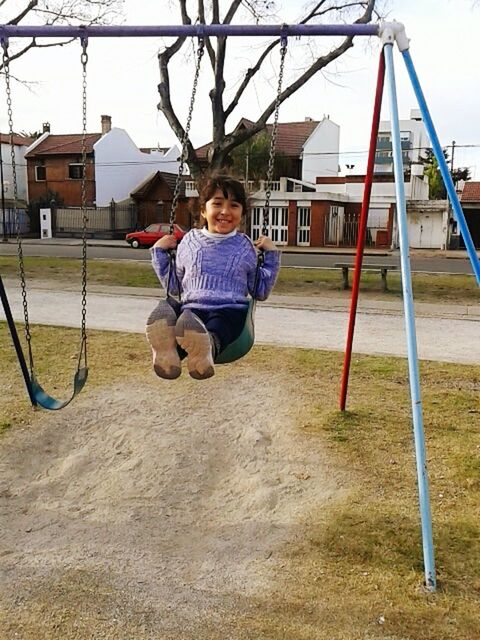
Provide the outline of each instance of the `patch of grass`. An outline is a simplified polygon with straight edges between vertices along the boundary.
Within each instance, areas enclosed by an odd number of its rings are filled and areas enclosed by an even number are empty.
[[[234,366],[237,376],[248,376],[252,370],[268,377],[273,367],[282,372],[292,389],[292,410],[297,420],[298,436],[321,461],[327,457],[329,468],[341,490],[341,496],[322,508],[312,508],[286,546],[271,558],[272,583],[254,597],[250,608],[236,622],[240,637],[306,640],[473,640],[480,637],[480,504],[477,497],[480,478],[480,414],[479,393],[480,367],[421,362],[421,374],[434,535],[439,589],[434,595],[423,590],[423,568],[406,360],[397,358],[356,356],[353,362],[347,412],[343,415],[336,409],[343,354],[301,349],[258,347]],[[148,380],[150,365],[148,347],[141,336],[91,331],[90,336],[90,389],[131,378]],[[33,327],[38,345],[39,380],[50,390],[61,391],[59,380],[68,386],[75,363],[73,352],[78,339],[77,331],[47,327]],[[4,324],[0,324],[0,393],[9,401],[0,403],[0,423],[10,423],[13,428],[35,426],[38,414],[30,410]]]
[[[0,436],[5,432],[10,429],[12,425],[10,421],[1,421],[0,424]]]
[[[434,274],[412,273],[412,283],[415,300],[428,302],[462,302],[466,304],[476,301],[480,301],[480,292],[473,275],[463,274]],[[350,297],[350,292],[341,291],[341,272],[337,270],[319,269],[296,269],[288,268],[282,268],[274,291],[279,294],[300,295],[310,295],[315,296],[335,292],[339,292],[346,297]],[[401,274],[397,273],[388,274],[388,292],[383,292],[381,288],[381,281],[379,273],[369,271],[362,273],[361,282],[361,294],[367,297],[372,296],[379,299],[393,300],[402,298]]]
[[[93,259],[88,261],[87,272],[88,281],[93,284],[136,287],[159,288],[158,280],[149,262],[110,261]],[[73,282],[80,282],[81,276],[81,260],[71,258],[25,257],[25,270],[27,279]],[[0,256],[0,271],[3,276],[18,277],[17,259],[12,256]]]
[[[275,358],[276,366],[295,374],[294,386],[302,389],[302,400],[307,408],[299,418],[299,431],[313,449],[326,447],[338,473],[353,475],[353,483],[341,501],[314,511],[305,519],[304,533],[286,547],[279,561],[278,575],[289,574],[289,594],[281,593],[282,585],[269,601],[269,619],[264,621],[264,629],[289,629],[290,637],[352,640],[386,638],[398,640],[471,640],[480,637],[480,507],[478,500],[480,472],[480,405],[478,389],[479,366],[465,366],[426,362],[420,363],[438,586],[435,595],[423,590],[423,563],[406,360],[396,358],[355,357],[351,372],[348,410],[344,415],[337,410],[342,355],[317,351],[287,350]],[[272,631],[270,637],[285,637]]]

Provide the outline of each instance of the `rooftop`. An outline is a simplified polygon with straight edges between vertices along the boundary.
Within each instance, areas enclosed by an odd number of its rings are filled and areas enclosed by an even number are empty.
[[[43,155],[59,155],[82,154],[82,134],[69,134],[61,135],[49,134],[46,138],[31,150],[25,157],[30,158]],[[93,146],[102,136],[101,132],[100,133],[86,134],[86,153],[90,155],[93,151]]]

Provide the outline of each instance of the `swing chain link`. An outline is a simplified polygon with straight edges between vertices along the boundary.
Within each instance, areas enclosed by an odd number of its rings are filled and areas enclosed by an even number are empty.
[[[31,334],[29,320],[25,269],[21,231],[20,218],[17,205],[18,201],[18,184],[16,166],[13,121],[13,115],[11,91],[10,60],[8,52],[8,39],[2,39],[3,55],[2,60],[4,69],[7,101],[7,108],[10,148],[12,173],[13,191],[13,203],[15,226],[20,279],[23,311],[24,319],[24,331],[29,353],[29,358],[30,370],[33,376],[33,358],[31,342]]]
[[[86,140],[87,132],[87,70],[88,56],[87,52],[88,40],[83,37],[81,41],[82,47],[81,59],[82,71],[82,172],[81,195],[81,205],[83,222],[82,233],[82,286],[81,309],[81,340],[78,367],[80,368],[82,356],[84,356],[85,368],[87,365],[87,359],[86,342],[87,338],[86,331],[87,295],[87,227],[88,223],[87,206],[86,180],[87,160]]]
[[[185,162],[187,157],[187,145],[189,141],[189,135],[198,83],[199,76],[202,58],[204,54],[205,46],[205,41],[203,37],[199,37],[198,42],[196,65],[190,102],[187,119],[181,142],[181,150],[180,163],[175,184],[169,220],[170,226],[170,235],[174,234],[174,226],[176,215],[176,211],[180,194]]]
[[[270,201],[271,195],[275,157],[276,143],[278,128],[279,109],[281,102],[281,95],[284,71],[284,67],[287,48],[287,36],[281,36],[280,43],[280,63],[279,70],[277,91],[274,109],[274,119],[270,141],[269,160],[267,172],[266,183],[265,203],[263,211],[263,222],[261,235],[267,236],[268,232]]]

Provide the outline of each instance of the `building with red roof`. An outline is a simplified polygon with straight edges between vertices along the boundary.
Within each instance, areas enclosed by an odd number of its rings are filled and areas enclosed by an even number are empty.
[[[480,248],[480,182],[476,181],[466,181],[462,191],[460,200],[467,224],[469,228],[472,240],[476,248]],[[460,239],[460,246],[464,246],[462,239]]]
[[[303,121],[278,123],[276,143],[276,157],[279,161],[274,177],[275,181],[284,176],[314,183],[317,176],[338,176],[339,150],[339,126],[327,117],[317,120],[307,117]],[[203,167],[208,167],[208,153],[212,143],[208,143],[195,150]],[[234,131],[252,126],[253,122],[243,117]],[[267,124],[266,129],[267,133],[271,135],[273,124]],[[245,169],[245,176],[248,181],[248,164],[246,158]]]

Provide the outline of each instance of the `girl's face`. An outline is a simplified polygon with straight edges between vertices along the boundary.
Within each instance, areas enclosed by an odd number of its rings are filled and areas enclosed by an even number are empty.
[[[208,231],[214,233],[227,234],[237,229],[241,221],[243,210],[242,204],[229,197],[225,197],[221,189],[217,189],[211,198],[205,205],[205,210],[200,214],[206,219]]]

